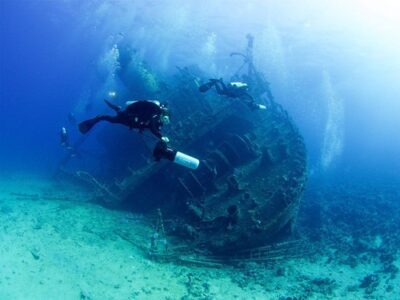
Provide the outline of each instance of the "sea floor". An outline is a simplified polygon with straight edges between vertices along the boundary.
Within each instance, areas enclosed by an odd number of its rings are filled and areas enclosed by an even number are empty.
[[[29,176],[11,177],[0,180],[0,299],[234,299],[400,299],[400,273],[399,236],[400,188],[393,186],[382,188],[371,187],[311,188],[305,195],[303,208],[300,214],[298,234],[307,238],[311,252],[303,257],[265,264],[249,262],[233,266],[214,268],[171,262],[158,262],[151,259],[143,250],[150,245],[152,226],[141,216],[126,212],[110,210],[94,203],[87,202],[94,197],[89,191],[72,185]],[[350,206],[352,199],[356,204]]]

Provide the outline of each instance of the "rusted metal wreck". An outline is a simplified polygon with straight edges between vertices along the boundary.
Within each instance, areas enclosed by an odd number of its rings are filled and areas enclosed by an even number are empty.
[[[202,250],[218,255],[231,256],[248,249],[261,247],[275,242],[292,231],[307,178],[306,151],[303,139],[298,129],[281,105],[274,100],[269,89],[269,85],[261,73],[256,70],[252,62],[252,40],[249,36],[249,41],[246,54],[238,54],[243,56],[247,70],[242,74],[236,74],[237,78],[243,79],[250,84],[250,91],[259,103],[264,103],[269,109],[253,111],[240,101],[223,98],[214,93],[200,94],[198,90],[201,74],[194,68],[179,69],[176,79],[176,86],[165,90],[161,95],[162,100],[167,100],[173,114],[172,125],[166,133],[174,148],[199,158],[201,162],[198,170],[191,170],[165,161],[143,165],[111,182],[105,183],[94,182],[92,177],[81,171],[77,176],[92,183],[101,194],[107,204],[115,207],[152,214],[160,208],[166,223],[167,235],[179,237],[193,249]]]

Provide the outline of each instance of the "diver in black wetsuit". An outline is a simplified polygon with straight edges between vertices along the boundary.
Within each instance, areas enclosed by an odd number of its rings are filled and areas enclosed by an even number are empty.
[[[125,125],[131,129],[135,128],[142,132],[146,129],[148,129],[159,139],[153,151],[153,156],[156,161],[163,159],[165,159],[181,165],[191,169],[195,169],[199,166],[200,160],[173,149],[168,146],[169,139],[161,134],[160,130],[163,125],[169,123],[169,113],[168,109],[157,101],[144,100],[138,101],[130,101],[126,103],[127,105],[124,110],[119,106],[113,104],[106,100],[105,99],[106,104],[118,113],[114,116],[104,115],[100,115],[88,120],[84,121],[79,124],[79,129],[81,133],[85,134],[96,124],[101,121],[105,121]]]
[[[125,125],[131,129],[135,128],[142,132],[146,129],[149,129],[156,137],[164,142],[169,142],[168,137],[163,137],[160,131],[162,126],[169,123],[169,113],[168,109],[157,101],[144,100],[136,101],[128,101],[125,109],[124,110],[119,106],[113,104],[106,100],[105,103],[117,113],[115,116],[104,115],[100,115],[88,120],[84,121],[79,124],[79,129],[81,133],[85,134],[96,124],[101,121],[105,121]]]
[[[214,86],[218,94],[226,96],[230,98],[238,98],[244,101],[249,107],[249,108],[253,110],[258,109],[266,109],[265,105],[255,103],[253,97],[249,95],[247,91],[248,87],[246,83],[241,82],[237,81],[238,82],[232,82],[225,84],[222,79],[211,79],[206,83],[199,87],[199,91],[203,93],[206,92]]]

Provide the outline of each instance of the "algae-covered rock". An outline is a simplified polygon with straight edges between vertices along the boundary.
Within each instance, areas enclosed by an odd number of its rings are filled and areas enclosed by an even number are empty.
[[[126,45],[121,44],[123,45],[119,45],[119,68],[117,74],[119,79],[123,82],[125,86],[133,95],[140,96],[146,95],[151,96],[160,91],[160,84],[159,80],[154,72],[150,68],[142,59],[137,51]]]

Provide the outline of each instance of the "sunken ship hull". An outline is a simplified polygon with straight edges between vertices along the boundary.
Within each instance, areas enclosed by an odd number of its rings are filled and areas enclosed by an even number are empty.
[[[199,158],[201,162],[198,169],[192,170],[164,161],[136,170],[113,186],[120,207],[137,211],[152,212],[159,208],[168,222],[167,230],[169,234],[179,236],[198,249],[206,249],[216,254],[233,254],[237,251],[261,246],[276,241],[292,230],[307,177],[305,144],[302,137],[285,110],[277,103],[270,101],[267,110],[252,111],[244,104],[239,101],[223,101],[224,105],[216,105],[222,101],[216,95],[207,97],[198,97],[195,104],[191,102],[192,113],[173,126],[167,135],[171,138],[173,148]],[[181,90],[178,99],[187,99],[187,90]],[[170,102],[176,106],[171,109],[178,112],[182,104]]]
[[[267,110],[252,110],[241,100],[222,97],[212,92],[204,94],[199,92],[201,79],[206,77],[196,68],[179,68],[173,86],[166,86],[142,63],[131,63],[137,59],[131,52],[121,50],[118,77],[123,83],[136,82],[128,98],[134,98],[138,83],[142,83],[147,95],[153,95],[159,99],[167,102],[172,113],[172,125],[165,128],[164,134],[170,138],[172,148],[198,158],[201,164],[195,171],[166,161],[147,163],[155,143],[150,136],[141,136],[130,151],[126,141],[132,141],[134,133],[128,131],[121,136],[115,134],[115,128],[107,127],[96,135],[108,154],[108,160],[98,162],[105,170],[109,166],[118,166],[116,175],[104,184],[85,171],[73,172],[76,177],[94,186],[103,202],[108,206],[144,213],[150,217],[162,214],[167,235],[179,237],[193,249],[226,256],[239,254],[243,251],[275,243],[292,231],[307,178],[306,148],[301,134],[285,110],[273,98],[263,74],[256,70],[252,62],[252,37],[248,36],[248,46],[245,54],[235,53],[230,54],[244,56],[249,71],[241,76],[252,87],[250,91],[256,102],[267,105]],[[141,162],[132,162],[132,157],[143,158]],[[115,152],[122,149],[127,151],[116,157]],[[135,72],[127,72],[127,68],[133,65]],[[146,87],[154,88],[147,92]],[[123,143],[124,147],[115,147]]]

